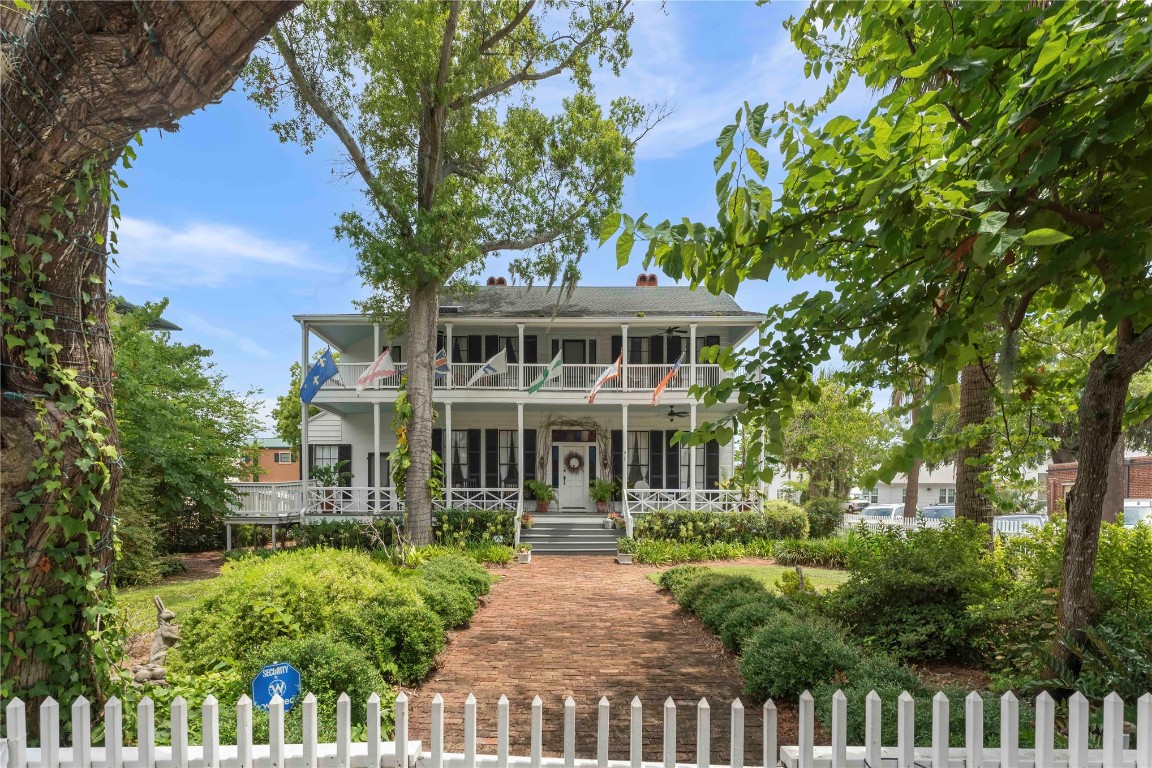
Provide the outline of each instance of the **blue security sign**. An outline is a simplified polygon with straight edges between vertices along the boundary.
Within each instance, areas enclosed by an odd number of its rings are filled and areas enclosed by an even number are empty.
[[[277,662],[264,666],[257,674],[251,685],[253,705],[262,710],[267,711],[274,696],[278,695],[283,699],[285,711],[290,710],[299,696],[301,689],[301,675],[291,664]]]

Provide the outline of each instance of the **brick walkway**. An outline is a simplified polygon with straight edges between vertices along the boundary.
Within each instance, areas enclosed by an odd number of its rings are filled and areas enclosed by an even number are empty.
[[[696,703],[706,696],[711,707],[712,762],[728,764],[730,703],[740,694],[741,682],[734,659],[693,617],[681,613],[669,598],[644,577],[654,569],[638,565],[620,566],[607,556],[570,557],[537,555],[530,565],[514,565],[494,571],[502,578],[468,628],[452,634],[437,671],[419,688],[411,692],[411,736],[429,742],[429,703],[437,691],[445,698],[445,730],[448,751],[463,750],[463,703],[469,691],[477,696],[479,754],[495,754],[497,700],[502,693],[510,698],[511,753],[529,755],[531,698],[540,694],[544,709],[544,755],[562,755],[564,697],[573,696],[577,706],[577,758],[595,758],[597,703],[605,695],[612,704],[610,755],[613,759],[628,759],[629,701],[638,694],[644,706],[644,760],[660,761],[662,753],[662,708],[670,695],[678,707],[677,728],[680,760],[695,761]],[[761,708],[745,702],[746,764],[761,765]],[[780,704],[780,744],[795,743],[795,709],[789,704]]]

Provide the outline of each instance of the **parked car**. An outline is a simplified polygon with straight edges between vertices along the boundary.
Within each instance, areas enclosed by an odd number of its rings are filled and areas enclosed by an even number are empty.
[[[1126,527],[1134,527],[1139,524],[1143,524],[1152,525],[1152,500],[1144,499],[1125,499],[1123,510],[1123,525]]]
[[[869,499],[861,498],[849,499],[845,504],[845,511],[849,513],[857,513],[870,506],[871,503]]]
[[[936,504],[926,506],[921,509],[919,515],[928,520],[942,520],[955,518],[955,504]]]
[[[899,523],[903,516],[903,504],[871,504],[860,512],[860,522],[879,525],[890,523]]]
[[[1032,514],[1010,514],[995,516],[992,522],[992,530],[997,533],[1009,535],[1013,534],[1024,533],[1026,528],[1043,526],[1048,520],[1047,516],[1043,514]]]

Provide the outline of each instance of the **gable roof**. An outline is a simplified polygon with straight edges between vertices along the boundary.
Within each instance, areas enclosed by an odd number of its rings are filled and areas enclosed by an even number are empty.
[[[709,317],[740,316],[755,317],[757,313],[744,311],[730,295],[716,296],[703,289],[695,290],[686,286],[640,287],[632,286],[576,286],[570,293],[557,287],[480,286],[458,299],[448,296],[441,297],[441,316],[452,315],[478,317],[618,317],[653,316],[705,316]]]
[[[286,449],[290,448],[289,444],[281,438],[277,437],[255,437],[255,442],[259,447],[269,449]]]

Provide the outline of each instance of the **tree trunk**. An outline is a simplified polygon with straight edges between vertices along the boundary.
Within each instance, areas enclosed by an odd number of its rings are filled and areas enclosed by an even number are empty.
[[[1113,524],[1122,512],[1126,489],[1125,440],[1122,432],[1117,441],[1110,458],[1108,470],[1107,487],[1102,510],[1102,519]]]
[[[1068,652],[1065,639],[1078,639],[1084,628],[1094,620],[1097,608],[1093,585],[1103,507],[1108,488],[1109,468],[1113,454],[1121,435],[1123,412],[1132,373],[1116,369],[1115,356],[1102,352],[1091,363],[1079,405],[1079,452],[1077,476],[1069,495],[1066,536],[1062,564],[1056,637],[1053,648],[1054,657],[1078,673],[1078,660]]]
[[[2,570],[3,676],[0,697],[24,696],[34,709],[46,694],[66,702],[79,693],[101,701],[104,672],[120,650],[104,647],[101,605],[107,598],[112,556],[112,519],[119,472],[112,394],[112,354],[105,287],[109,194],[99,192],[99,184],[135,133],[159,125],[173,130],[177,119],[219,98],[230,88],[247,55],[293,2],[210,3],[52,2],[21,11],[8,2],[0,12],[4,72],[0,118],[4,136],[0,162],[0,203],[4,208],[4,229],[15,254],[4,254],[4,334],[0,344],[3,430],[0,434],[0,527],[6,547]],[[77,198],[76,186],[90,180],[98,185],[91,195]]]
[[[405,478],[405,499],[407,519],[407,534],[411,542],[418,545],[431,543],[432,499],[429,483],[432,472],[432,432],[435,416],[433,405],[434,359],[436,352],[436,329],[440,283],[432,282],[416,288],[410,293],[409,320],[409,357],[407,390],[412,412],[408,431],[411,462]],[[451,435],[446,435],[443,444],[446,450],[451,450]]]
[[[993,413],[992,386],[980,364],[969,364],[961,370],[958,429],[963,433],[966,429],[981,432],[980,438],[973,442],[967,442],[956,451],[956,517],[967,519],[990,526],[994,508],[984,492],[984,483],[979,475],[990,472],[989,462],[981,457],[989,456],[993,448],[991,431],[981,429]]]
[[[911,468],[907,475],[906,482],[906,490],[903,513],[903,516],[908,519],[914,519],[918,511],[918,501],[920,476],[923,464],[922,460],[918,458],[914,460]]]

